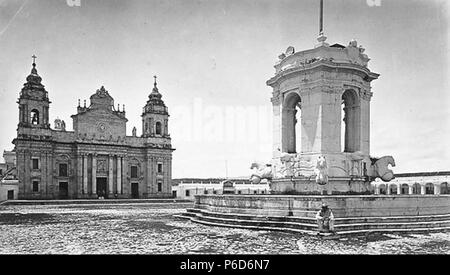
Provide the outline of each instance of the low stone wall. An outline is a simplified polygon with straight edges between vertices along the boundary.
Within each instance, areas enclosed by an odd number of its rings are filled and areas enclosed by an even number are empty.
[[[269,216],[285,216],[314,217],[323,202],[328,204],[337,218],[360,217],[384,217],[407,216],[421,216],[450,214],[450,195],[352,195],[332,196],[290,195],[197,195],[195,198],[195,208],[221,213],[230,213]]]

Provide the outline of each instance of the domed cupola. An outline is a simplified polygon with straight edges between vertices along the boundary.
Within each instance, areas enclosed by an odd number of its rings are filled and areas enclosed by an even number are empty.
[[[29,76],[26,78],[27,82],[27,83],[32,84],[38,85],[41,84],[42,78],[38,75],[36,67],[36,63],[33,63],[32,65],[33,67]]]
[[[27,81],[22,89],[22,93],[26,96],[35,97],[42,99],[46,99],[47,95],[47,93],[43,84],[41,83],[42,79],[38,74],[37,72],[35,60],[36,56],[33,55],[33,60],[31,72],[27,77],[26,80]],[[38,92],[36,93],[30,93],[32,92]]]
[[[148,97],[149,99],[146,104],[143,111],[143,114],[150,113],[168,114],[167,113],[168,111],[163,100],[162,101],[162,96],[158,89],[156,80],[157,76],[154,76],[154,86],[152,90],[152,91]]]

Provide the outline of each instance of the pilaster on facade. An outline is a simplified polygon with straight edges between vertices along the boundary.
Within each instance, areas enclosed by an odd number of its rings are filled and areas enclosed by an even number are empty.
[[[97,193],[97,158],[97,154],[95,153],[93,154],[92,155],[92,173],[91,171],[92,177],[91,194],[94,195]]]

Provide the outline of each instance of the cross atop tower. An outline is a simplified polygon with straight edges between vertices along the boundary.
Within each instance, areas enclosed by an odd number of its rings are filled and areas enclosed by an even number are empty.
[[[34,55],[32,56],[33,60],[33,64],[35,64],[35,61],[37,57]]]
[[[153,76],[154,80],[154,85],[156,88],[157,82],[156,83],[157,76],[156,75]]]

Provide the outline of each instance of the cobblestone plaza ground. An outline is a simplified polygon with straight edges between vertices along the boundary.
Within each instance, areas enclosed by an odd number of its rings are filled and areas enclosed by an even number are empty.
[[[365,236],[355,236],[332,240],[324,240],[317,237],[288,233],[212,227],[194,223],[173,216],[184,212],[191,204],[183,203],[141,204],[39,205],[0,205],[0,254],[185,254],[202,253],[225,254],[389,254],[450,254],[450,233],[414,234],[373,234]]]

